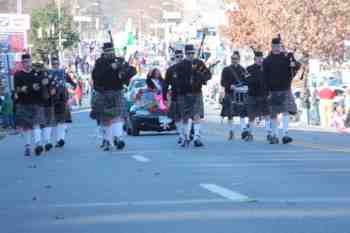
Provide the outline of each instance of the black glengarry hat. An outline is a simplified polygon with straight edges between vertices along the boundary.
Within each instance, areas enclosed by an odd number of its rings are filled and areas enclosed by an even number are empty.
[[[21,58],[22,60],[31,59],[31,55],[27,53],[26,53],[22,55]]]
[[[185,45],[185,53],[195,53],[195,49],[193,44],[189,44]]]
[[[272,44],[279,45],[277,44],[281,44],[281,40],[278,36],[277,38],[273,38],[272,40]]]
[[[113,44],[111,42],[107,42],[105,43],[104,43],[102,48],[104,52],[105,51],[106,53],[106,51],[110,51],[114,49]]]

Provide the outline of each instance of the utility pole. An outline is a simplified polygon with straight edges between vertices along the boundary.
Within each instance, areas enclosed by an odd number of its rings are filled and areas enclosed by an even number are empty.
[[[58,45],[59,58],[61,61],[61,63],[63,59],[62,48],[62,38],[61,17],[61,0],[59,0],[57,1],[58,13],[58,22],[59,38]]]
[[[22,14],[23,4],[22,0],[17,0],[17,6],[16,4],[17,8],[16,6],[17,12],[17,14]]]

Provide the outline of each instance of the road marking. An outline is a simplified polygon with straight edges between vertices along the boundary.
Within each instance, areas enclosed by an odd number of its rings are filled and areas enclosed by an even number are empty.
[[[76,114],[81,113],[89,112],[92,110],[90,108],[88,109],[79,110],[75,111],[73,109],[72,114]]]
[[[214,184],[200,184],[201,187],[209,191],[219,195],[228,199],[232,201],[239,202],[245,202],[254,201],[248,197],[244,195],[230,190],[223,187],[218,186]]]
[[[184,211],[142,212],[134,213],[106,214],[83,216],[74,217],[63,219],[59,221],[55,220],[48,222],[39,220],[38,224],[51,225],[51,224],[58,225],[65,225],[69,224],[80,225],[82,224],[87,225],[114,223],[128,223],[136,222],[141,223],[149,222],[147,223],[162,222],[170,222],[195,220],[199,221],[217,219],[230,219],[228,220],[237,219],[268,219],[272,220],[281,219],[288,219],[321,218],[326,219],[344,217],[350,217],[350,208],[298,208],[290,208],[286,209],[276,208],[258,208],[226,210],[219,209],[192,211]]]
[[[143,156],[139,155],[135,155],[131,157],[134,158],[136,161],[144,163],[150,162],[150,159],[147,158]]]

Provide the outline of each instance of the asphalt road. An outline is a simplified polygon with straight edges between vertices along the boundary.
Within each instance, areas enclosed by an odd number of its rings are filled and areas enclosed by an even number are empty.
[[[348,146],[350,136],[324,132],[296,131],[290,132],[295,138],[295,143],[290,145],[270,145],[265,142],[263,132],[259,131],[255,142],[247,143],[237,140],[228,142],[225,127],[213,113],[208,116],[207,122],[203,127],[204,148],[179,148],[176,144],[176,135],[145,134],[139,137],[126,137],[127,147],[124,151],[103,152],[97,148],[99,141],[95,136],[95,124],[88,117],[88,112],[74,114],[75,123],[69,130],[67,146],[63,149],[57,149],[41,157],[23,158],[23,140],[18,136],[9,136],[0,142],[0,232],[5,233],[177,233],[191,232],[214,233],[318,233],[322,232],[331,233],[350,232],[350,150]]]

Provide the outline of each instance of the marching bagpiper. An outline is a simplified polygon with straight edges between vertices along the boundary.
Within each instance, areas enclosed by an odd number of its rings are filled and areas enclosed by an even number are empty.
[[[265,81],[264,77],[263,68],[263,53],[259,51],[254,51],[254,64],[246,68],[249,75],[247,78],[248,89],[247,108],[249,122],[247,126],[247,134],[245,138],[247,140],[253,140],[253,128],[255,124],[255,119],[258,117],[264,117],[265,121],[265,124],[269,125],[269,119],[270,111],[268,101],[268,92]],[[269,138],[270,132],[269,128],[267,126],[267,137]]]
[[[234,126],[233,117],[240,117],[240,126],[242,134],[242,139],[244,138],[246,131],[246,123],[245,119],[247,116],[247,107],[245,102],[247,95],[247,79],[247,71],[240,64],[240,55],[238,51],[234,51],[231,57],[232,64],[224,68],[222,72],[221,80],[221,84],[225,90],[225,96],[223,100],[223,105],[221,113],[222,117],[228,117],[229,135],[228,139],[233,141],[234,137]]]
[[[46,83],[42,75],[33,69],[31,56],[28,54],[22,54],[22,69],[14,74],[14,83],[16,95],[16,125],[22,130],[25,140],[25,156],[31,156],[32,137],[34,139],[35,151],[36,156],[40,156],[44,150],[42,142],[42,134],[41,125],[45,124],[44,104],[45,100],[43,94],[43,87]]]
[[[190,137],[192,126],[190,122],[192,118],[194,133],[194,147],[201,147],[204,145],[201,140],[200,135],[200,124],[201,120],[204,116],[204,107],[202,90],[202,86],[206,85],[207,81],[211,79],[211,72],[206,66],[204,62],[200,60],[195,58],[195,50],[193,44],[185,45],[185,59],[176,65],[175,71],[176,69],[177,80],[176,85],[177,90],[176,95],[177,107],[179,107],[183,121],[183,126],[185,130],[185,139],[182,144],[183,148],[184,147],[188,146],[190,142]]]
[[[165,79],[163,91],[163,98],[166,102],[168,99],[168,94],[169,86],[171,86],[171,97],[170,101],[171,101],[169,110],[168,115],[168,117],[174,120],[177,130],[179,136],[178,140],[178,144],[181,145],[185,139],[185,134],[183,124],[183,118],[182,111],[180,111],[180,107],[177,101],[177,82],[178,82],[176,70],[176,65],[182,61],[184,57],[183,52],[182,50],[178,49],[176,50],[175,51],[175,60],[174,58],[175,63],[168,68],[165,75]]]
[[[48,72],[48,77],[49,75],[51,93],[53,94],[52,99],[53,104],[54,108],[54,117],[55,125],[54,123],[56,134],[56,143],[55,147],[60,148],[64,147],[65,143],[65,139],[67,127],[67,124],[72,123],[71,111],[68,103],[69,97],[68,89],[67,87],[67,83],[71,85],[74,89],[78,85],[73,81],[70,75],[68,75],[64,69],[60,67],[59,57],[53,57],[51,62],[53,67]]]
[[[110,151],[113,144],[117,149],[121,150],[125,147],[125,143],[123,139],[124,127],[124,121],[127,116],[126,101],[123,95],[122,91],[125,85],[129,84],[129,79],[136,74],[136,69],[125,62],[124,58],[116,57],[115,54],[113,45],[110,41],[103,44],[103,53],[101,57],[97,59],[92,73],[92,77],[94,84],[94,89],[96,93],[94,104],[92,110],[95,116],[104,129],[104,151]]]
[[[294,76],[300,67],[300,63],[295,60],[292,53],[285,54],[282,48],[281,39],[275,37],[272,41],[272,50],[268,57],[264,60],[263,67],[264,75],[269,93],[269,100],[271,108],[271,123],[273,136],[269,140],[271,144],[279,144],[279,138],[277,132],[278,122],[277,118],[278,114],[282,113],[282,141],[284,145],[292,142],[292,138],[288,135],[289,115],[289,111],[295,111],[295,105],[294,98],[291,92],[291,84]]]

